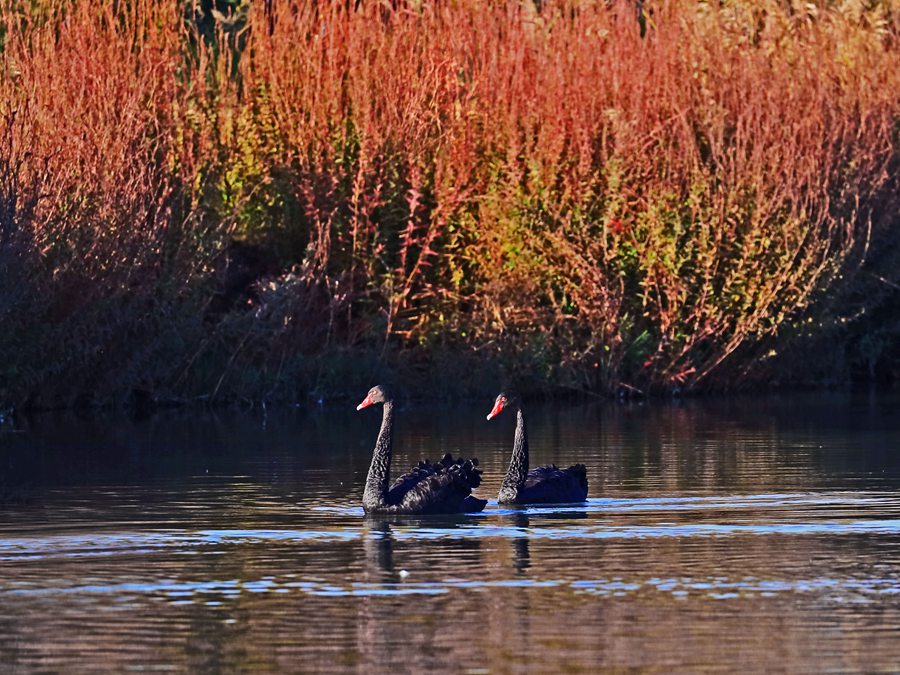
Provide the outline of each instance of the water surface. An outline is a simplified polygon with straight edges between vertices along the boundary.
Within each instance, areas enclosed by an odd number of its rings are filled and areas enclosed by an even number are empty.
[[[484,513],[454,517],[365,518],[358,504],[380,415],[346,409],[161,414],[150,418],[41,416],[0,429],[0,495],[0,664],[9,672],[186,671],[402,672],[427,669],[454,672],[596,672],[597,668],[672,671],[900,671],[900,427],[897,398],[847,395],[652,405],[582,404],[532,405],[529,420],[533,463],[587,463],[591,498],[584,504],[509,509],[490,502]],[[481,497],[495,497],[512,446],[512,418],[484,422],[489,403],[475,407],[409,406],[399,412],[394,469],[447,450],[478,455],[485,471]]]

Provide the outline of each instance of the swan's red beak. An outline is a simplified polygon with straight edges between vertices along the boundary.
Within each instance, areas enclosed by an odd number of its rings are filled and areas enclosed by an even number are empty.
[[[489,421],[494,417],[500,413],[504,408],[506,403],[505,399],[498,398],[494,405],[494,406],[490,413],[488,414],[486,419]]]
[[[368,396],[356,407],[357,411],[361,410],[373,404],[373,402],[369,396]]]

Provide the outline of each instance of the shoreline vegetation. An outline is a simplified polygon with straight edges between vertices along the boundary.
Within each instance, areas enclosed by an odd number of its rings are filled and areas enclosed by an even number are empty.
[[[0,4],[0,409],[325,399],[360,392],[383,380],[432,397],[485,395],[512,381],[524,392],[578,392],[612,396],[896,382],[900,370],[900,2],[617,0],[606,2],[359,1],[11,0]]]

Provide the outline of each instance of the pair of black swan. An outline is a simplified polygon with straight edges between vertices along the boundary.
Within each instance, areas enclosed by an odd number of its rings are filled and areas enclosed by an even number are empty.
[[[363,507],[367,513],[423,515],[475,512],[482,511],[488,501],[471,496],[471,491],[480,485],[481,475],[477,459],[454,458],[448,453],[437,464],[425,460],[389,485],[390,467],[392,454],[393,400],[386,387],[376,386],[371,389],[364,400],[357,406],[357,411],[375,404],[383,404],[383,416],[363,494]],[[512,458],[498,496],[498,503],[505,504],[547,503],[568,503],[585,501],[588,486],[584,464],[577,464],[563,470],[551,464],[529,471],[529,450],[524,416],[519,397],[501,392],[486,419],[490,420],[515,403],[517,409],[517,420]]]

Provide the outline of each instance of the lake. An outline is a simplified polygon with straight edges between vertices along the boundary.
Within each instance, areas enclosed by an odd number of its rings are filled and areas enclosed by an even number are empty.
[[[309,409],[164,412],[141,420],[120,416],[41,415],[0,426],[0,668],[5,672],[189,671],[404,672],[423,670],[469,673],[566,672],[637,669],[665,672],[743,671],[899,671],[900,658],[900,398],[863,393],[696,400],[668,403],[536,403],[527,407],[532,464],[582,462],[588,466],[589,500],[581,505],[499,508],[495,499],[512,447],[514,415],[484,421],[490,405],[405,405],[397,411],[394,474],[422,458],[460,450],[480,458],[485,477],[477,495],[492,499],[483,513],[456,517],[365,517],[359,504],[381,410],[354,411],[355,404]]]

